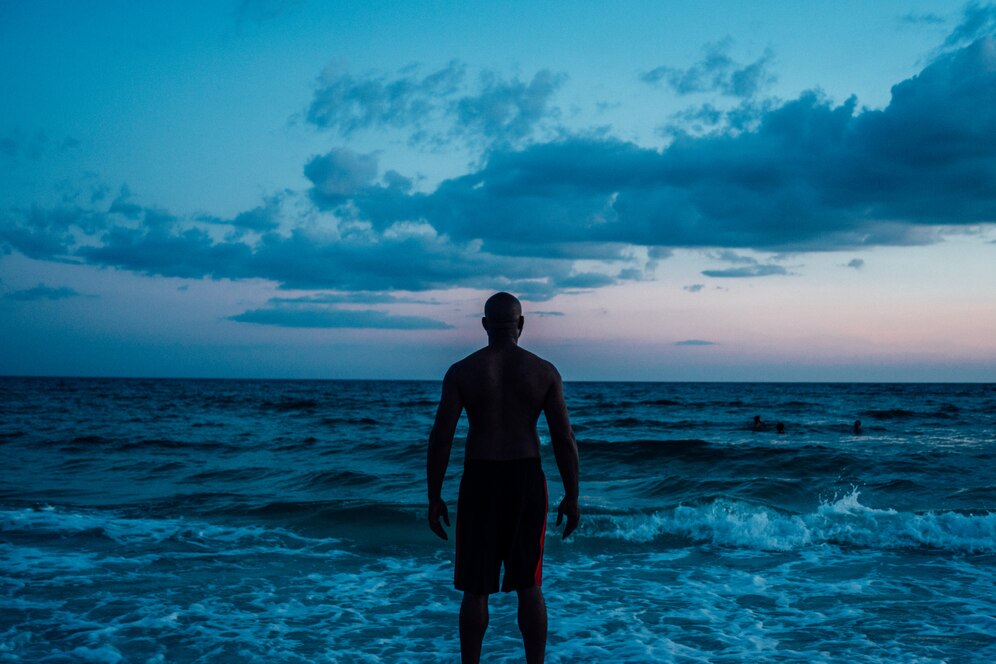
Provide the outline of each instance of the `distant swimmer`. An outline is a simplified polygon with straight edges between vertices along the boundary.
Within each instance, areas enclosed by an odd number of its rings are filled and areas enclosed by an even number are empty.
[[[504,565],[503,592],[518,592],[518,624],[524,643],[526,659],[530,664],[544,661],[547,632],[547,614],[542,590],[542,563],[548,505],[546,480],[540,462],[540,443],[536,427],[539,412],[545,413],[551,436],[551,443],[565,494],[558,507],[557,526],[566,517],[563,539],[572,534],[579,522],[579,455],[567,412],[560,375],[552,364],[517,346],[524,322],[520,302],[512,295],[501,292],[488,299],[482,323],[488,335],[488,345],[451,366],[444,377],[441,399],[429,440],[427,467],[429,527],[442,539],[448,539],[439,519],[450,525],[447,506],[440,496],[455,431],[462,410],[466,408],[469,426],[466,440],[464,469],[457,503],[455,587],[463,592],[459,621],[462,662],[479,663],[483,640],[489,622],[488,596],[499,591],[499,572]]]
[[[765,429],[767,425],[762,419],[760,415],[755,415],[753,419],[752,429],[755,431],[760,431]]]
[[[861,435],[863,432],[862,428],[862,424],[860,420],[855,420],[853,426],[853,435]]]
[[[784,434],[785,432],[785,426],[782,422],[778,422],[776,425],[776,433],[779,434]]]

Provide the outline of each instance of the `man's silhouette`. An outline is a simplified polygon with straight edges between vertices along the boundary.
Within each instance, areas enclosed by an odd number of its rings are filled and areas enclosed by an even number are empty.
[[[552,446],[566,494],[558,508],[557,526],[567,517],[563,538],[569,536],[579,523],[578,490],[578,452],[564,401],[561,378],[554,365],[517,346],[524,321],[518,299],[502,291],[488,299],[482,323],[488,334],[488,345],[451,366],[444,378],[441,399],[429,440],[427,471],[430,528],[442,539],[448,539],[439,519],[450,525],[447,508],[440,496],[455,429],[462,410],[466,409],[469,423],[464,468],[457,507],[455,587],[464,592],[459,621],[462,662],[478,662],[488,621],[488,595],[498,591],[501,565],[505,570],[501,591],[518,593],[518,624],[523,637],[527,663],[544,661],[548,617],[542,592],[542,561],[548,504],[546,482],[539,459],[540,447],[536,424],[542,411],[549,425]]]

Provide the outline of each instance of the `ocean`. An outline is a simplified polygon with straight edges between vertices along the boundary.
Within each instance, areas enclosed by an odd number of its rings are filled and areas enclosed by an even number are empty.
[[[454,540],[440,541],[426,527],[425,452],[440,387],[439,382],[0,378],[0,662],[457,662],[459,594],[452,587]],[[996,384],[567,383],[564,389],[580,449],[582,522],[574,537],[562,542],[553,520],[562,489],[542,417],[539,426],[552,506],[543,574],[549,617],[548,662],[996,662]],[[493,596],[484,661],[522,662],[514,594]],[[454,513],[467,424],[462,420],[442,495]],[[770,424],[764,431],[750,429],[755,414]]]

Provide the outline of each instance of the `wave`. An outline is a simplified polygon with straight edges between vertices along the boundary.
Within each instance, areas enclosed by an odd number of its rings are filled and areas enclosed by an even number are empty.
[[[341,417],[329,417],[321,419],[321,424],[331,426],[346,424],[344,425],[365,425],[370,426],[379,424],[378,420],[370,417],[357,417],[353,418]]]
[[[861,414],[866,417],[878,420],[908,419],[919,416],[917,412],[905,409],[895,408],[897,409],[875,409],[863,411]]]
[[[18,533],[27,533],[31,536],[48,535],[63,539],[78,537],[94,540],[106,539],[121,545],[136,545],[159,546],[166,544],[191,546],[197,549],[219,549],[232,546],[263,545],[298,546],[303,543],[314,544],[314,540],[283,529],[257,525],[220,525],[182,517],[166,518],[125,517],[114,513],[94,510],[67,509],[46,506],[39,508],[0,509],[0,530],[10,537]]]
[[[577,442],[583,459],[595,461],[643,464],[650,462],[679,461],[697,463],[739,462],[746,464],[756,464],[799,470],[803,468],[810,472],[839,472],[841,468],[858,460],[856,456],[821,445],[782,446],[728,445],[715,444],[699,439],[643,439],[615,443],[598,440],[584,440]]]
[[[350,486],[368,486],[380,483],[382,479],[373,475],[347,470],[323,470],[306,473],[301,478],[296,478],[294,483],[301,488],[308,489],[338,489]]]
[[[241,482],[250,482],[273,476],[281,471],[268,467],[259,467],[251,467],[216,469],[202,471],[179,480],[182,483],[207,485],[214,482],[236,483]]]
[[[822,502],[815,512],[796,515],[749,503],[722,499],[703,505],[684,505],[650,514],[617,516],[611,515],[595,515],[588,518],[589,524],[582,532],[582,537],[608,538],[637,543],[675,539],[720,546],[771,551],[785,551],[823,545],[884,549],[928,548],[968,553],[996,553],[996,513],[968,514],[953,511],[917,513],[867,507],[859,502],[859,492],[855,490],[834,502]]]
[[[300,411],[312,411],[320,407],[319,401],[312,399],[288,399],[281,401],[266,401],[262,403],[262,408],[281,412]]]

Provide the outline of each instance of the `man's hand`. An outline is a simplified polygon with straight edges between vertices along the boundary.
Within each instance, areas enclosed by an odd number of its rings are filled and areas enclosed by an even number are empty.
[[[563,534],[562,539],[565,539],[575,530],[579,523],[580,517],[578,502],[577,498],[564,497],[559,505],[556,525],[559,526],[566,515],[567,521]]]
[[[442,527],[440,523],[440,516],[448,528],[450,524],[447,507],[444,501],[440,498],[434,498],[429,501],[428,519],[430,529],[443,540],[448,540],[448,536],[446,532]]]

